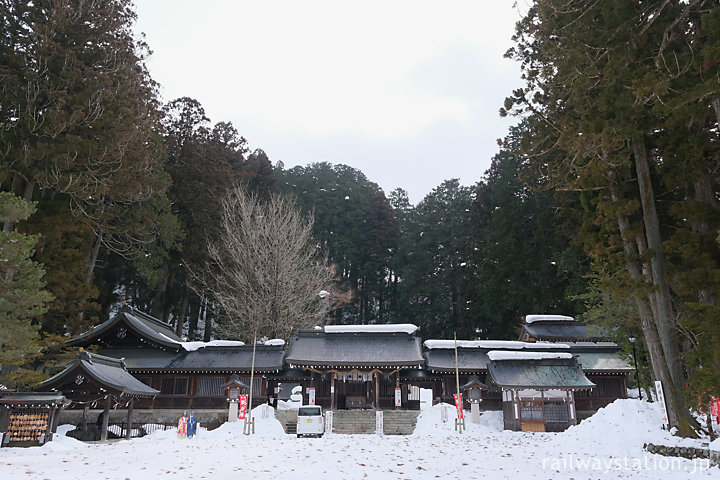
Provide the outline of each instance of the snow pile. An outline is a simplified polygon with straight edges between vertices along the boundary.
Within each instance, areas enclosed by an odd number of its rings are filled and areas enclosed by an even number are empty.
[[[554,321],[565,321],[574,322],[575,320],[572,316],[556,315],[526,315],[525,322],[528,324],[535,322]]]
[[[599,409],[594,415],[582,421],[577,425],[569,428],[563,435],[567,440],[587,441],[592,438],[613,438],[612,448],[620,447],[625,450],[642,448],[643,443],[648,442],[658,443],[673,442],[673,437],[661,428],[662,423],[659,405],[635,400],[618,400],[604,408]],[[616,433],[623,432],[622,436]]]
[[[377,324],[375,325],[329,325],[324,327],[325,333],[401,333],[414,334],[418,329],[417,325],[410,324]]]
[[[187,351],[195,351],[201,348],[210,347],[223,347],[242,346],[246,345],[242,341],[220,340],[215,340],[207,342],[198,341],[186,342],[180,342],[183,348]]]
[[[302,406],[302,401],[297,401],[287,400],[289,401],[278,400],[278,410],[295,410],[299,409],[300,406]]]
[[[535,360],[558,359],[572,359],[573,355],[568,352],[531,352],[509,351],[500,351],[494,350],[487,353],[488,358],[493,361],[512,360]]]
[[[457,411],[454,405],[444,403],[440,403],[422,410],[418,417],[416,426],[413,436],[439,436],[458,435],[455,426],[455,420],[457,416]],[[464,411],[465,423],[463,434],[473,437],[485,437],[489,434],[503,432],[503,420],[501,411],[486,411],[481,413],[480,419],[480,423],[476,424],[472,423],[471,418],[471,413],[468,411]]]
[[[457,348],[497,349],[519,350],[528,349],[547,349],[551,350],[564,349],[570,349],[569,345],[560,343],[542,342],[532,342],[488,340],[457,340]],[[431,340],[424,341],[425,347],[429,349],[454,349],[456,341],[452,340]]]
[[[83,443],[63,435],[71,426],[61,426],[55,439],[42,447],[0,449],[1,479],[14,478],[66,480],[103,478],[114,480],[155,478],[228,479],[244,476],[255,479],[308,478],[321,480],[348,479],[395,480],[399,479],[428,480],[439,478],[545,479],[682,480],[697,478],[720,478],[720,470],[705,463],[651,454],[643,450],[643,443],[700,446],[701,441],[675,438],[661,428],[662,422],[658,405],[630,399],[616,401],[579,425],[559,433],[535,433],[503,431],[501,411],[483,412],[479,424],[472,424],[470,412],[465,411],[465,430],[459,435],[454,426],[456,410],[453,405],[442,404],[422,409],[413,436],[334,434],[315,439],[300,439],[284,433],[270,406],[262,405],[253,409],[256,424],[255,435],[243,435],[243,421],[225,424],[214,431],[202,431],[192,439],[179,439],[175,429],[157,432],[142,438],[101,443]]]
[[[255,435],[274,436],[282,436],[286,434],[280,422],[275,415],[275,409],[266,404],[256,407],[252,410],[255,423]],[[225,422],[218,428],[205,434],[215,440],[222,440],[223,438],[228,440],[237,438],[244,433],[244,429],[245,423],[243,419],[236,422]]]

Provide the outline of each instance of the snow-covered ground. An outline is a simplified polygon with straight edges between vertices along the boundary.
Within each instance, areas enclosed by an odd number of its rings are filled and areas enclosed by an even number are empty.
[[[161,478],[231,480],[242,478],[265,479],[432,479],[436,478],[549,479],[665,479],[720,478],[720,469],[701,462],[649,454],[643,450],[643,443],[700,446],[701,441],[676,438],[660,428],[660,414],[656,404],[630,399],[617,401],[581,424],[562,433],[527,433],[503,431],[500,411],[483,413],[480,424],[470,424],[469,411],[465,432],[461,435],[454,430],[454,408],[438,405],[422,410],[415,433],[409,436],[349,435],[331,434],[319,439],[298,439],[284,433],[271,408],[267,419],[262,418],[262,406],[255,409],[256,434],[248,436],[242,434],[242,423],[228,423],[213,431],[201,430],[195,439],[178,439],[174,431],[159,432],[142,438],[105,444],[86,444],[63,435],[71,426],[61,426],[54,441],[41,447],[0,449],[0,479],[61,480],[131,479],[135,480]],[[709,446],[720,451],[720,440]],[[448,422],[441,421],[444,407]]]

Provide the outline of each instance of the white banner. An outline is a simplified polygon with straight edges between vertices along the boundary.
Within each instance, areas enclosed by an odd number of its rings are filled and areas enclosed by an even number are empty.
[[[397,407],[401,407],[401,403],[402,399],[401,394],[401,388],[395,388],[395,406]]]
[[[376,434],[382,435],[383,433],[383,412],[378,410],[377,412],[376,410]]]
[[[669,427],[668,416],[667,411],[663,389],[661,381],[657,380],[655,382],[658,403],[660,404],[663,417],[662,418],[664,428],[668,429]]]
[[[325,432],[328,433],[332,433],[333,427],[333,410],[329,410],[325,412],[326,419],[325,424]]]
[[[308,387],[307,389],[309,401],[309,405],[315,405],[316,401],[315,391],[315,387]]]

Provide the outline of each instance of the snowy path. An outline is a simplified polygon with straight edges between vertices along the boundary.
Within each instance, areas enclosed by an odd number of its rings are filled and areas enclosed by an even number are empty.
[[[193,440],[177,439],[174,432],[160,432],[144,438],[107,444],[85,444],[63,436],[45,446],[25,449],[0,448],[0,478],[39,480],[154,479],[159,478],[237,480],[241,474],[254,479],[432,479],[436,478],[551,479],[663,479],[720,478],[720,469],[695,462],[651,455],[641,449],[645,441],[670,444],[691,442],[674,438],[656,426],[654,406],[633,399],[617,402],[580,425],[560,434],[536,434],[502,431],[499,411],[485,414],[481,425],[468,424],[468,430],[461,436],[452,430],[452,421],[441,424],[439,405],[424,411],[413,436],[329,435],[319,439],[300,439],[279,433],[280,425],[274,418],[258,422],[258,435],[242,436],[240,424],[227,424],[212,432],[204,432]]]

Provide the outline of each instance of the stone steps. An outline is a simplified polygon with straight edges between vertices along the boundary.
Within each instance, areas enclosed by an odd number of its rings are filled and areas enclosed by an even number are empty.
[[[341,434],[374,434],[376,427],[376,410],[336,410],[333,416],[333,432]],[[414,432],[419,411],[388,410],[383,412],[383,419],[384,435],[408,435]],[[276,415],[288,434],[294,434],[296,430],[296,411],[277,411]]]

